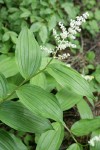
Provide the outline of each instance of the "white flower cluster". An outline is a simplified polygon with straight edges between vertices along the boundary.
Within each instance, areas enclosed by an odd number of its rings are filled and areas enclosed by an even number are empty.
[[[77,15],[76,20],[71,20],[70,25],[70,26],[67,31],[65,27],[61,22],[59,22],[59,26],[62,32],[59,34],[57,32],[54,28],[53,31],[53,35],[56,41],[57,41],[57,45],[55,51],[53,48],[53,50],[46,48],[48,47],[41,46],[41,49],[48,53],[54,53],[60,50],[63,50],[67,48],[67,47],[76,48],[76,45],[70,42],[69,43],[69,39],[73,39],[77,38],[75,37],[78,31],[79,33],[81,30],[80,25],[84,22],[85,22],[89,15],[87,11],[86,14],[85,12],[82,16],[78,16]]]
[[[63,50],[66,49],[68,47],[76,48],[76,45],[71,43],[71,42],[65,40],[65,38],[67,38],[67,31],[65,31],[66,29],[63,24],[59,23],[60,25],[62,25],[61,28],[62,29],[62,33],[60,33],[60,35],[57,34],[57,31],[55,29],[53,29],[53,34],[58,44],[56,47],[57,50]],[[65,31],[65,32],[64,31]],[[63,37],[63,38],[62,38]],[[61,38],[62,38],[62,39]]]
[[[54,28],[53,30],[53,34],[55,38],[58,43],[58,46],[55,48],[58,50],[62,50],[68,47],[76,48],[76,46],[77,45],[73,44],[67,40],[66,42],[67,37],[68,38],[71,39],[75,39],[76,38],[75,35],[78,34],[76,33],[81,31],[80,25],[84,22],[85,22],[89,15],[87,11],[86,14],[85,12],[82,16],[78,16],[77,15],[76,20],[72,20],[71,18],[70,27],[68,28],[68,32],[66,29],[64,25],[62,24],[64,23],[59,22],[59,26],[62,31],[60,34],[61,35],[58,35],[56,30]]]
[[[95,76],[86,75],[80,75],[86,80],[90,81],[95,78],[93,77]]]
[[[50,53],[49,54],[54,52],[55,51],[44,46],[40,46],[41,50],[45,51],[46,53]]]
[[[60,41],[57,47],[55,48],[58,50],[63,50],[67,48],[68,47],[76,48],[76,45],[71,43],[71,42],[63,40],[60,40]]]
[[[82,16],[78,16],[77,15],[76,20],[72,20],[71,18],[70,27],[68,28],[68,32],[62,23],[60,21],[59,23],[60,29],[61,27],[62,33],[60,35],[62,39],[66,39],[68,37],[72,39],[74,39],[76,38],[75,35],[78,34],[76,33],[81,31],[81,28],[79,28],[82,23],[85,22],[89,15],[88,12],[84,13]]]
[[[58,59],[62,60],[67,59],[70,55],[68,52],[67,54],[65,53],[61,55],[58,55]]]
[[[92,146],[96,146],[95,145],[96,140],[98,142],[100,142],[100,135],[98,136],[96,136],[91,139],[89,139],[91,140],[87,142]]]

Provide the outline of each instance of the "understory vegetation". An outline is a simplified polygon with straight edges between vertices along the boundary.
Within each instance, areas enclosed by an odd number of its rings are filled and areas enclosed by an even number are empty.
[[[0,76],[0,150],[100,150],[100,1],[98,0],[31,0],[0,0]]]

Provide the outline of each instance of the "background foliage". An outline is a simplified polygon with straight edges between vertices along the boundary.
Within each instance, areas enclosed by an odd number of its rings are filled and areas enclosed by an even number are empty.
[[[83,25],[83,28],[85,32],[84,34],[89,33],[94,38],[99,31],[99,27],[98,24],[100,20],[100,13],[99,6],[100,8],[100,3],[94,0],[89,1],[87,0],[79,2],[80,1],[75,1],[75,2],[71,0],[67,1],[63,0],[62,1],[58,0],[49,0],[45,1],[41,0],[37,1],[38,0],[28,0],[30,1],[24,0],[15,1],[7,0],[0,0],[1,9],[0,12],[0,27],[1,25],[0,32],[0,52],[3,53],[7,53],[12,50],[14,49],[14,45],[16,42],[16,38],[18,35],[22,27],[27,25],[31,30],[33,32],[37,39],[40,44],[45,44],[50,43],[54,44],[52,36],[52,30],[57,24],[60,20],[66,26],[68,26],[70,19],[74,19],[77,15],[82,13],[86,11],[88,11],[90,15],[89,19],[87,23]],[[80,43],[79,43],[77,39],[77,44],[79,45],[78,48],[80,48]]]
[[[64,136],[64,129],[61,124],[62,122],[62,111],[65,111],[65,116],[64,120],[66,123],[66,110],[71,111],[71,114],[74,115],[73,110],[77,111],[78,115],[78,119],[73,117],[70,126],[70,118],[68,123],[69,127],[75,122],[76,122],[71,128],[71,132],[76,136],[83,136],[88,134],[92,131],[92,136],[99,134],[100,120],[99,116],[93,120],[93,116],[98,115],[98,107],[100,88],[100,66],[97,57],[97,52],[100,48],[100,43],[94,39],[100,39],[100,35],[98,34],[100,30],[100,2],[95,0],[88,1],[88,0],[75,1],[73,0],[46,0],[48,1],[40,0],[0,0],[0,70],[0,99],[1,103],[0,108],[0,125],[3,130],[0,131],[0,139],[1,143],[0,148],[4,150],[6,149],[5,145],[7,144],[9,150],[13,149],[16,150],[25,150],[27,149],[48,150],[43,148],[45,145],[50,146],[50,142],[53,142],[48,140],[48,142],[43,139],[46,137],[52,139],[56,144],[54,150],[58,150],[60,146],[60,150],[66,149],[71,150],[79,150],[83,148],[79,145],[74,143],[74,141],[70,140],[70,136],[66,131],[62,146],[61,144]],[[89,82],[89,84],[82,79],[80,75],[75,72],[74,70],[70,70],[68,67],[66,70],[64,64],[56,62],[56,61],[51,63],[47,70],[36,76],[29,81],[32,86],[33,87],[23,86],[14,93],[12,91],[24,82],[25,77],[25,83],[28,83],[28,79],[36,73],[39,69],[43,69],[48,62],[49,58],[43,58],[41,63],[41,51],[37,43],[38,41],[39,45],[45,45],[48,47],[54,47],[56,44],[52,35],[52,29],[56,27],[60,20],[67,28],[71,19],[75,19],[76,16],[86,11],[89,11],[90,16],[88,20],[82,27],[82,31],[81,35],[77,34],[77,40],[75,41],[77,45],[77,49],[66,49],[65,52],[69,52],[71,56],[65,63],[69,63],[79,72],[84,75],[90,75],[95,78]],[[30,59],[27,66],[26,53],[21,48],[19,42],[27,44],[23,48],[27,47],[28,39],[27,40],[26,26],[31,30],[28,31],[29,38],[36,55],[35,56],[33,52],[29,53],[29,57],[33,56],[35,58],[32,60]],[[43,104],[44,104],[42,109],[38,107],[40,102],[34,101],[34,105],[32,101],[31,103],[31,98],[35,98],[36,94],[40,100],[41,96],[37,91],[43,92]],[[95,112],[91,105],[93,105],[91,90],[95,96],[95,101],[97,109],[96,108]],[[32,96],[28,102],[27,99],[29,95],[25,94],[34,89],[32,88],[36,88]],[[48,104],[51,108],[50,113],[45,106],[46,99],[48,99]],[[89,104],[84,100],[82,96],[87,96],[89,100]],[[79,141],[82,141],[82,145],[88,141],[89,137],[87,137],[87,141],[80,138]],[[6,99],[14,101],[2,103],[3,99]],[[18,63],[18,67],[16,66],[15,59],[15,54]],[[21,28],[24,35],[19,35]],[[34,66],[34,71],[31,69],[30,64]],[[84,129],[84,127],[87,123],[88,130]],[[33,109],[33,105],[37,106],[37,110]],[[56,108],[56,113],[51,109],[54,107]],[[62,85],[66,87],[67,84],[68,89],[62,88]],[[59,122],[52,123],[52,119]],[[94,150],[98,150],[98,143]],[[18,96],[20,98],[20,102],[15,102],[18,100]],[[4,144],[4,139],[9,142]],[[31,124],[35,125],[35,131],[34,129]],[[9,96],[10,93],[13,93],[10,98]],[[45,114],[41,111],[45,109]],[[17,37],[20,40],[17,43]],[[35,143],[38,143],[37,149]],[[53,150],[51,144],[50,150]],[[35,37],[35,39],[32,35],[33,32]],[[42,114],[42,118],[38,116]],[[56,63],[56,67],[54,67],[55,62]],[[48,93],[46,95],[45,89]],[[69,80],[70,84],[66,81]],[[73,94],[69,91],[72,90]],[[56,99],[59,100],[55,103]],[[23,39],[19,37],[23,36]],[[66,96],[68,97],[66,102]],[[52,98],[52,104],[50,101]],[[28,121],[26,120],[28,115]],[[13,118],[17,118],[14,121]],[[35,135],[31,134],[35,132]],[[17,52],[15,53],[15,48]],[[59,103],[61,108],[59,108]],[[92,125],[90,129],[90,124]],[[37,42],[35,41],[36,37]],[[24,115],[22,120],[23,113]],[[47,119],[50,118],[50,121]],[[41,125],[41,128],[38,127]],[[53,93],[52,95],[49,93]],[[65,141],[67,142],[65,145]],[[83,119],[85,120],[78,120]],[[70,146],[68,149],[69,144]]]

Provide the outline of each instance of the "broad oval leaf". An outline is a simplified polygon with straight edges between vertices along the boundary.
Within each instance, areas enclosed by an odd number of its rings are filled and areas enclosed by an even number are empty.
[[[18,66],[18,68],[21,74],[25,79],[29,78],[29,77],[34,75],[38,70],[40,66],[41,62],[41,52],[40,48],[31,31],[25,27],[24,27],[19,35],[16,47],[16,59]]]
[[[40,87],[44,89],[46,89],[47,85],[47,81],[46,77],[44,73],[41,73],[37,75],[30,80],[30,84],[39,86]]]
[[[29,109],[34,113],[41,115],[39,116],[44,116],[44,117],[52,119],[58,121],[62,121],[63,116],[62,113],[61,109],[58,103],[56,97],[51,94],[39,87],[34,85],[30,85],[29,84],[22,86],[18,91],[17,89],[17,94],[22,103]]]
[[[42,23],[40,22],[36,22],[32,24],[30,28],[30,29],[32,32],[36,32],[39,31],[40,27],[41,28]]]
[[[40,29],[39,34],[39,35],[42,42],[45,43],[48,37],[48,32],[47,28],[43,23]]]
[[[3,130],[0,130],[0,150],[23,150],[21,149],[26,150],[28,150],[24,144],[23,144],[21,140],[14,136],[15,135],[10,134],[7,132]]]
[[[71,145],[65,150],[83,150],[82,146],[81,148],[77,143],[75,143]]]
[[[80,102],[77,103],[77,107],[80,115],[82,119],[92,119],[93,118],[93,114],[90,107],[86,101],[82,98]]]
[[[80,95],[85,96],[92,98],[94,98],[92,93],[90,89],[89,83],[84,79],[81,76],[78,72],[73,69],[61,64],[57,64],[56,63],[49,65],[49,67],[47,68],[47,72],[52,76],[53,76],[58,83],[63,87],[67,87],[66,86],[71,90]],[[93,103],[92,100],[91,103]]]
[[[48,25],[49,29],[50,32],[53,28],[55,28],[57,21],[56,15],[54,14],[51,16],[50,17],[48,21]]]
[[[6,102],[0,105],[0,120],[9,126],[17,130],[26,132],[37,133],[41,133],[50,129],[52,129],[52,127],[49,121],[50,120],[44,119],[46,118],[40,117],[35,115],[22,105],[21,103],[17,102]]]
[[[37,145],[36,150],[58,150],[59,149],[63,139],[64,135],[64,129],[62,125],[60,123],[56,122],[57,123],[53,123],[54,130],[50,130],[42,134],[39,139]]]
[[[100,128],[100,118],[95,118],[97,119],[84,119],[76,122],[72,125],[71,130],[71,131],[74,135],[79,136],[87,135],[93,131],[99,128]]]
[[[17,65],[16,65],[15,61],[15,57],[7,57],[3,58],[0,62],[0,72],[7,78],[12,76],[18,73]],[[1,58],[1,57],[0,56],[0,58]]]
[[[63,88],[63,89],[59,91],[56,95],[57,98],[60,104],[63,111],[67,110],[71,108],[80,101],[82,100],[82,96],[75,93],[72,92],[74,91],[70,91],[67,89]]]
[[[4,75],[0,73],[0,98],[1,100],[7,96],[7,81]]]

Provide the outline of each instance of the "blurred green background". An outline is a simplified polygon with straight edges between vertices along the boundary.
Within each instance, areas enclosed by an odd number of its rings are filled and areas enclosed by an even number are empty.
[[[81,14],[87,11],[89,12],[90,16],[88,20],[85,24],[83,24],[82,28],[84,31],[82,32],[82,36],[86,38],[86,37],[91,39],[96,37],[98,32],[99,32],[100,18],[100,1],[94,0],[12,0],[0,0],[0,48],[0,52],[3,53],[8,53],[13,51],[15,46],[16,40],[17,37],[22,27],[27,25],[31,30],[34,34],[36,38],[40,45],[44,44],[51,47],[54,43],[54,39],[52,36],[52,29],[56,27],[59,21],[61,21],[67,28],[71,19],[75,19],[76,16]],[[78,39],[75,41],[77,45],[77,50],[71,50],[75,53],[78,51],[83,51],[83,50],[80,43],[81,37],[81,35],[78,35]]]

